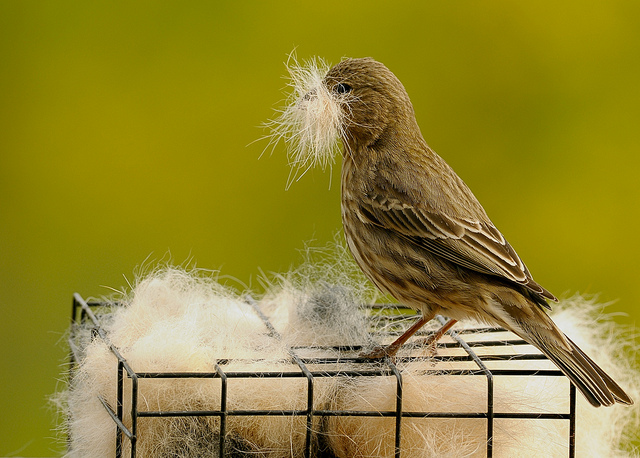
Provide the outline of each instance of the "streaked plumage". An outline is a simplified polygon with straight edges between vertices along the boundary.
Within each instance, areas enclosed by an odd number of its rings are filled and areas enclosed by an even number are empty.
[[[425,320],[440,314],[456,320],[471,318],[509,329],[538,348],[566,374],[594,406],[633,402],[620,387],[559,330],[543,309],[549,307],[547,300],[557,301],[554,295],[535,282],[526,266],[489,218],[483,208],[463,181],[426,143],[419,129],[411,102],[401,82],[382,63],[366,58],[344,60],[329,70],[319,86],[309,91],[298,108],[303,111],[318,93],[331,97],[334,105],[341,108],[339,131],[343,145],[342,192],[342,217],[347,243],[361,269],[381,289],[403,303],[421,311]]]

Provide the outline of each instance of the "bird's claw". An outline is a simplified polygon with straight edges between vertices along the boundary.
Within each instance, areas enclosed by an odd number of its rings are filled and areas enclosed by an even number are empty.
[[[421,347],[425,348],[429,357],[437,356],[438,352],[437,344],[438,340],[436,332],[435,333],[427,337],[415,340],[416,341],[412,343],[417,347]]]
[[[371,351],[362,352],[358,355],[360,358],[371,359],[382,359],[386,357],[390,358],[392,362],[395,362],[395,359],[398,348],[392,345],[385,346],[377,346],[370,350]]]

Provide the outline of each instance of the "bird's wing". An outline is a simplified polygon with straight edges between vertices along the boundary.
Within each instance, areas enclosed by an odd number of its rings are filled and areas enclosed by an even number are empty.
[[[449,216],[443,213],[416,207],[394,198],[373,195],[361,202],[361,211],[364,218],[368,219],[371,223],[395,232],[407,240],[437,255],[463,267],[479,272],[502,277],[524,286],[548,299],[557,300],[555,296],[539,285],[533,280],[527,268],[515,251],[490,221],[480,221],[469,218]]]

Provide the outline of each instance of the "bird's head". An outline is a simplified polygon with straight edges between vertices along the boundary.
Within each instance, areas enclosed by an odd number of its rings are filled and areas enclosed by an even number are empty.
[[[287,105],[281,112],[280,116],[268,124],[272,131],[271,140],[275,144],[282,138],[287,143],[292,171],[289,184],[298,179],[308,170],[315,165],[325,166],[333,163],[333,159],[340,150],[340,140],[344,146],[344,152],[352,155],[389,137],[386,133],[395,132],[405,135],[417,127],[411,102],[401,82],[387,67],[371,58],[344,59],[331,68],[318,58],[300,65],[294,60],[288,67],[293,90]]]
[[[408,119],[413,119],[413,109],[411,103],[404,87],[397,77],[384,65],[371,58],[362,58],[358,59],[346,59],[331,68],[323,80],[323,84],[329,93],[333,93],[335,98],[344,102],[340,104],[343,114],[343,125],[344,129],[342,139],[346,146],[353,150],[373,145],[380,140],[389,129],[394,129]]]

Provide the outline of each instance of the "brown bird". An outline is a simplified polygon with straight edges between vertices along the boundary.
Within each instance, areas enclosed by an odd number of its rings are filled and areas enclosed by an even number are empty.
[[[280,136],[293,130],[297,143],[296,163],[303,167],[309,155],[313,161],[333,148],[327,138],[338,135],[343,143],[342,190],[342,219],[347,243],[359,267],[376,286],[402,303],[421,311],[422,317],[407,332],[386,348],[373,352],[369,356],[393,355],[408,338],[438,313],[451,319],[437,335],[436,339],[458,320],[469,318],[508,329],[536,347],[558,366],[594,406],[633,403],[632,399],[593,361],[560,330],[545,312],[549,307],[547,300],[557,301],[554,295],[535,282],[526,266],[492,222],[472,192],[445,161],[428,146],[421,133],[407,92],[396,76],[382,64],[370,58],[343,60],[325,73],[320,70],[307,74],[306,94],[298,87],[297,103],[279,120]]]

